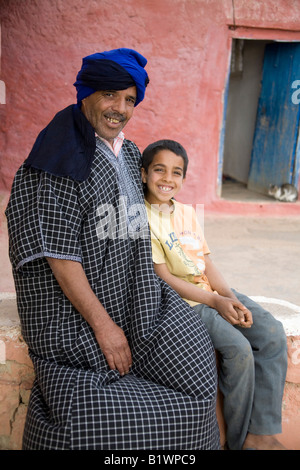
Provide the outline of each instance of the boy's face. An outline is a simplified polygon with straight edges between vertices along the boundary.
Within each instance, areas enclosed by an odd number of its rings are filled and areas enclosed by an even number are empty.
[[[184,181],[183,175],[184,169],[184,161],[182,157],[175,154],[169,150],[161,150],[155,155],[151,164],[150,163],[147,174],[143,167],[142,170],[142,182],[147,184],[146,199],[150,204],[166,204],[170,205],[173,203],[169,200],[176,195],[180,190]]]

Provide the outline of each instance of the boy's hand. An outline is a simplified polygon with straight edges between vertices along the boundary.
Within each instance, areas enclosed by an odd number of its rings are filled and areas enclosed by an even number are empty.
[[[249,328],[253,323],[252,315],[250,311],[240,302],[236,299],[231,298],[218,295],[217,294],[215,299],[216,303],[215,308],[222,317],[231,324],[240,326],[245,328]]]
[[[239,326],[246,328],[250,328],[253,323],[252,314],[245,306],[240,307],[242,308],[236,307],[234,308],[236,309],[238,316],[239,314],[239,319],[240,321]]]

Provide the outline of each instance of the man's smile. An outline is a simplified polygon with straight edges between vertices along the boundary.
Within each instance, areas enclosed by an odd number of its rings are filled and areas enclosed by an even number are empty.
[[[107,119],[108,121],[112,123],[119,123],[120,121],[116,119],[108,118]]]
[[[108,122],[114,124],[119,124],[125,121],[127,119],[122,115],[110,115],[106,114],[105,117]]]

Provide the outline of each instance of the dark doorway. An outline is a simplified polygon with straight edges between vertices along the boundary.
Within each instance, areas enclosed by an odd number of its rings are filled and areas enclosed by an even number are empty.
[[[299,171],[299,150],[298,140],[300,105],[292,98],[298,78],[300,86],[300,43],[234,39],[232,46],[231,67],[226,99],[226,110],[221,187],[221,196],[226,199],[232,197],[232,191],[235,191],[235,198],[240,192],[240,199],[259,200],[267,198],[269,184],[293,183],[297,188]]]

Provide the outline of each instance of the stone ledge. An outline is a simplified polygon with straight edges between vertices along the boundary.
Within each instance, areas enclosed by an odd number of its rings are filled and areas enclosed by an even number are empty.
[[[0,294],[0,450],[20,450],[22,445],[22,438],[30,392],[34,378],[34,372],[31,360],[28,355],[28,349],[21,335],[19,321],[14,294]],[[287,335],[288,353],[288,370],[282,408],[282,415],[283,433],[277,437],[289,450],[300,450],[300,438],[299,434],[300,424],[300,308],[292,304],[274,299],[267,299],[259,297],[251,297],[267,308],[277,318],[283,323]],[[224,443],[225,435],[222,411],[222,397],[218,396],[217,412],[221,434],[221,443]]]
[[[289,302],[283,300],[258,296],[252,296],[250,297],[261,305],[267,310],[278,320],[282,322],[287,337],[288,351],[288,368],[286,381],[291,383],[300,384],[300,307]],[[300,408],[299,413],[300,415]]]
[[[19,321],[16,306],[15,298],[11,295],[0,298],[0,450],[17,450],[21,449],[23,432],[30,393],[34,378],[34,372],[31,360],[28,355],[28,349],[21,335]]]

